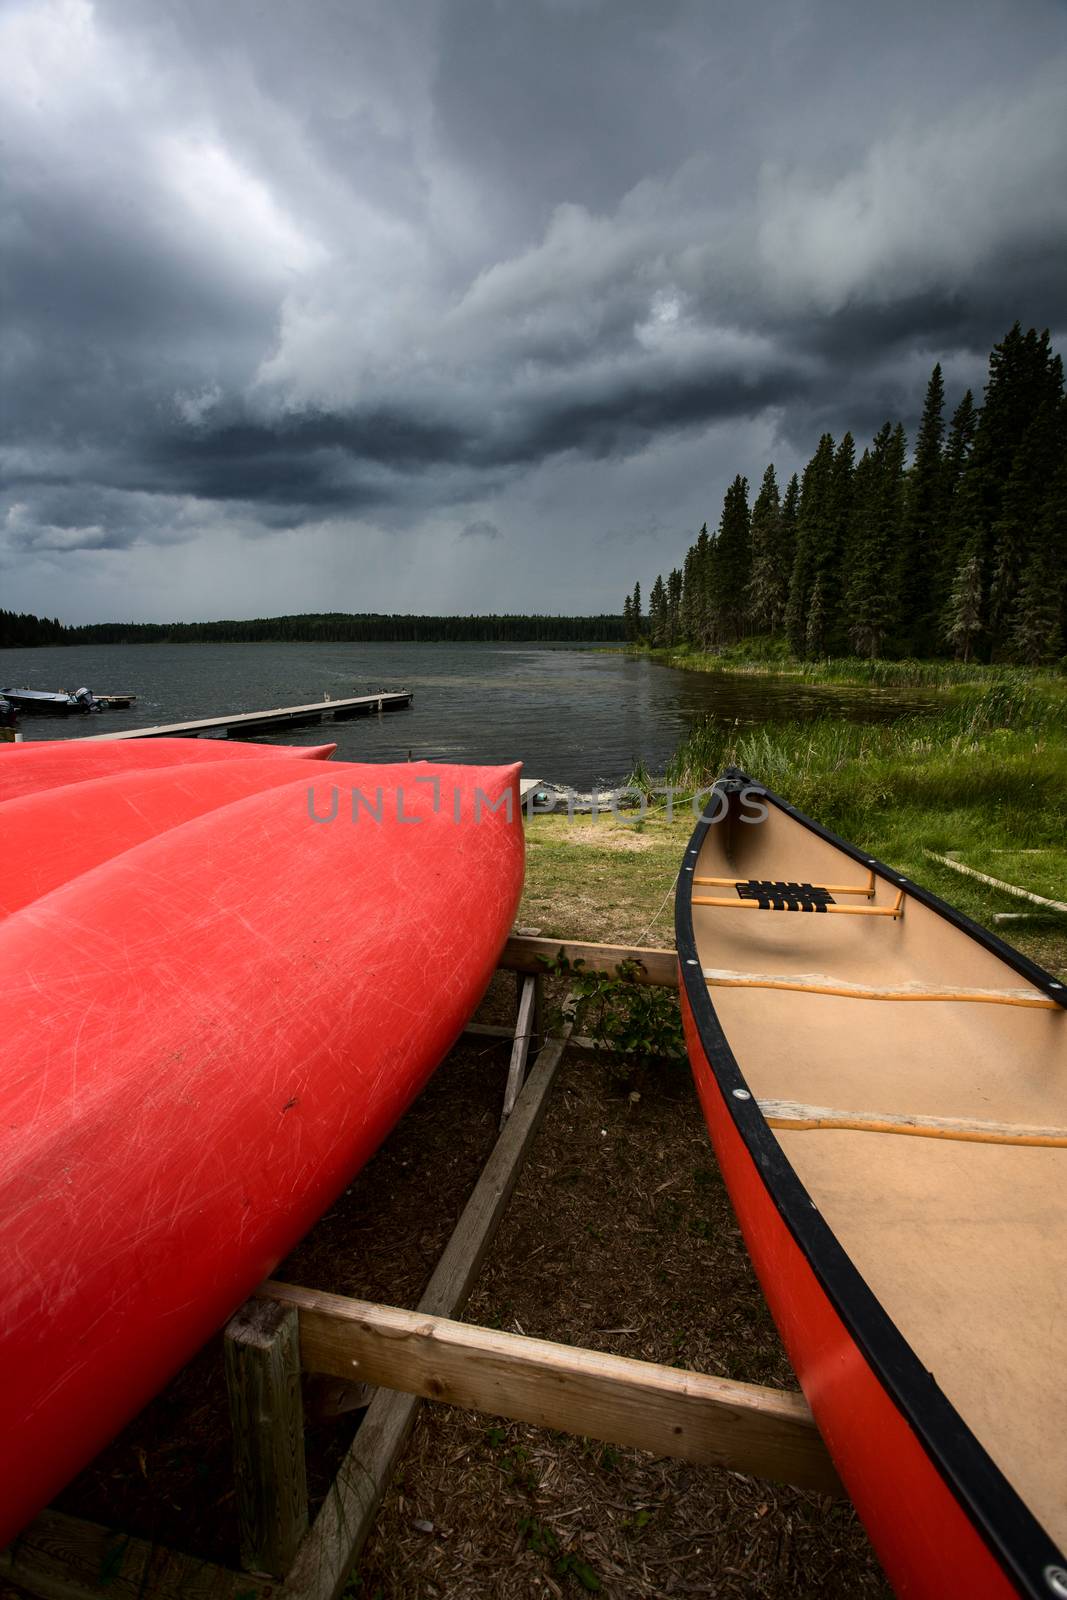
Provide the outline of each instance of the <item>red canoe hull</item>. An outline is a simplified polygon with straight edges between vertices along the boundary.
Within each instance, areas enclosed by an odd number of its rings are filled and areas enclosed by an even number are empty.
[[[958,1595],[1007,1600],[1018,1593],[836,1313],[770,1195],[734,1123],[706,1055],[681,982],[683,1015],[689,1056],[706,1123],[752,1263],[798,1379],[833,1458],[896,1594],[932,1600]]]
[[[99,865],[177,826],[253,794],[294,782],[291,762],[258,758],[245,760],[195,761],[155,769],[114,772],[85,781],[68,783],[0,803],[0,837],[4,853],[4,870],[0,880],[0,919]],[[331,777],[336,779],[342,767],[331,765]]]
[[[336,744],[313,746],[277,746],[219,739],[160,738],[95,742],[87,739],[44,741],[6,745],[0,748],[0,802],[113,773],[150,770],[186,764],[255,759],[328,759],[336,749]]]
[[[314,767],[287,785],[237,801],[140,844],[15,912],[0,927],[6,1023],[0,1054],[5,1113],[0,1140],[0,1314],[4,1357],[0,1377],[6,1448],[0,1458],[0,1543],[6,1542],[195,1351],[290,1250],[385,1136],[459,1034],[492,974],[522,891],[523,844],[516,769],[437,768],[442,793],[415,784],[412,767],[326,769]],[[349,795],[355,786],[365,798],[353,823]]]

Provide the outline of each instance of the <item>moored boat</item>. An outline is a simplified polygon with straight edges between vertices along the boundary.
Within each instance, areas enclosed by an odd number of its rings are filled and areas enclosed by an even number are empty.
[[[733,769],[717,786],[684,858],[676,907],[680,984],[690,1058],[705,1117],[756,1272],[817,1422],[895,1590],[908,1595],[1067,1597],[1067,1400],[1062,1379],[1067,1347],[1067,993],[1060,982],[937,898],[825,829]]]
[[[15,910],[0,925],[6,1006],[0,1068],[5,1113],[0,1138],[0,1410],[5,1422],[5,1450],[0,1461],[0,1543],[6,1542],[228,1317],[323,1212],[408,1106],[468,1020],[496,965],[521,893],[524,854],[516,768],[337,767],[286,762],[291,779],[181,822],[71,876]]]
[[[61,690],[56,692],[27,689],[5,689],[0,693],[20,711],[28,715],[67,716],[73,714],[85,714],[102,711],[104,707],[86,686],[72,692]]]

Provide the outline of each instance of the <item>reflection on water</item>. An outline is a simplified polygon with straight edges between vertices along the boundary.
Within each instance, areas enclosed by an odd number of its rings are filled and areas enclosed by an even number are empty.
[[[787,679],[686,673],[638,659],[567,648],[441,644],[293,644],[131,645],[0,651],[0,687],[75,688],[84,683],[97,693],[135,692],[139,698],[134,710],[60,720],[22,719],[25,739],[68,737],[294,704],[394,688],[412,688],[416,697],[410,710],[259,736],[262,742],[309,744],[336,740],[339,759],[376,761],[415,758],[493,763],[523,760],[527,774],[579,788],[620,781],[640,757],[651,771],[660,770],[694,720],[709,715],[727,725],[804,720],[829,713],[854,721],[884,720],[932,706],[931,696],[902,690],[832,689]]]

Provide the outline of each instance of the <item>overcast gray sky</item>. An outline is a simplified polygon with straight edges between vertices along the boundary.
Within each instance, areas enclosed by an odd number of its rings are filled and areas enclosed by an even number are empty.
[[[893,7],[807,0],[0,0],[2,382],[0,606],[81,620],[240,616],[307,610],[619,610],[624,589],[676,564],[738,470],[755,481],[773,458],[783,479],[812,453],[820,431],[852,428],[862,444],[888,414],[914,424],[932,362],[942,360],[951,404],[983,380],[989,347],[1014,320],[1067,332],[1067,9],[1061,0],[907,0]]]

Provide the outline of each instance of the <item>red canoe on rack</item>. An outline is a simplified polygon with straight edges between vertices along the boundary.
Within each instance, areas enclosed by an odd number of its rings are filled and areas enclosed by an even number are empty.
[[[228,1317],[330,1204],[407,1107],[468,1020],[491,976],[517,907],[524,872],[518,769],[313,764],[289,782],[232,801],[126,849],[15,910],[0,926],[6,1016],[0,1050],[4,1113],[0,1142],[0,1400],[5,1447],[0,1459],[0,1543],[6,1543]]]
[[[897,1594],[918,1597],[1067,1598],[1067,1335],[1067,991],[1062,983],[928,892],[831,834],[734,769],[717,786],[682,863],[676,925],[683,1012],[693,1071],[709,1130],[756,1272],[817,1423]]]
[[[149,739],[102,741],[79,739],[24,742],[0,746],[0,801],[114,773],[161,769],[189,763],[211,763],[257,759],[329,759],[337,745],[299,746],[271,745],[221,739]]]

